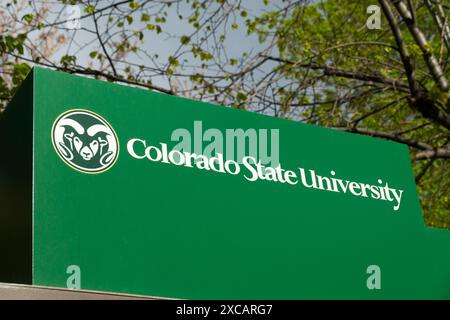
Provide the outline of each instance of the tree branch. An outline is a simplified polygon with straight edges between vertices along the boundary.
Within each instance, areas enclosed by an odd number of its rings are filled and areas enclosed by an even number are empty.
[[[450,30],[448,24],[449,23],[445,20],[445,16],[443,13],[442,6],[439,5],[441,4],[436,4],[438,12],[435,11],[430,1],[431,0],[424,0],[426,6],[436,23],[441,34],[441,36],[446,46],[448,51],[450,52]],[[444,18],[444,21],[441,21],[441,18]]]
[[[369,129],[353,128],[343,127],[339,127],[335,129],[352,133],[356,133],[369,136],[381,138],[392,141],[404,144],[416,149],[421,150],[415,155],[414,159],[417,160],[434,159],[441,158],[450,159],[450,149],[446,148],[435,148],[427,143],[414,141],[402,137],[396,133],[391,133],[381,132]]]
[[[110,81],[129,84],[161,92],[167,94],[172,95],[176,94],[172,90],[168,89],[141,81],[125,79],[115,75],[105,73],[97,70],[87,69],[78,66],[70,67],[59,67],[59,68],[55,65],[47,63],[40,61],[38,62],[30,58],[25,57],[8,52],[3,52],[20,60],[26,61],[34,64],[54,69],[56,69],[70,73],[103,77]]]
[[[369,136],[381,138],[392,141],[401,143],[407,145],[416,149],[427,151],[432,151],[435,149],[431,145],[421,142],[412,141],[408,139],[404,138],[399,135],[395,133],[391,133],[381,132],[369,129],[355,128],[341,127],[335,128],[335,129],[352,133],[356,133]]]
[[[399,28],[395,17],[389,5],[386,0],[379,0],[379,2],[387,19],[394,37],[397,44],[398,50],[400,54],[400,57],[404,66],[408,81],[410,90],[412,95],[416,95],[419,90],[419,85],[415,77],[415,70],[411,62],[411,59],[408,52],[401,32]]]
[[[422,51],[423,57],[434,79],[438,85],[441,91],[445,92],[449,92],[449,85],[444,73],[437,59],[432,52],[423,32],[419,28],[417,24],[414,20],[414,15],[410,12],[405,4],[401,1],[393,1],[396,8],[408,28],[416,43]]]
[[[399,51],[408,79],[409,86],[411,91],[410,106],[418,111],[426,118],[438,123],[448,129],[450,129],[450,115],[446,112],[438,107],[428,98],[426,93],[421,90],[419,84],[415,78],[415,70],[413,66],[402,35],[390,6],[387,2],[387,0],[378,0],[388,21],[398,47]],[[399,7],[401,11],[406,14],[409,12],[403,2],[399,1],[394,4]],[[425,41],[423,34],[416,27],[413,28],[416,35],[422,42]],[[412,26],[413,22],[413,17],[411,14],[407,14],[407,18],[402,15],[404,19],[409,21],[409,25]],[[436,60],[437,67],[441,70],[439,65]],[[426,45],[422,43],[427,50],[429,51]],[[428,60],[433,61],[433,58],[428,58]],[[443,84],[445,88],[445,79]],[[442,80],[442,77],[437,77]]]
[[[110,81],[115,82],[119,82],[133,85],[150,89],[158,91],[167,94],[172,95],[176,95],[172,90],[163,88],[155,85],[137,81],[133,80],[126,79],[99,71],[90,69],[69,68],[67,69],[60,69],[65,72],[87,75],[98,76],[103,77]]]
[[[418,160],[435,159],[439,158],[443,158],[450,159],[450,149],[446,148],[439,148],[431,150],[427,150],[419,152],[415,155],[415,159]]]
[[[110,56],[107,51],[103,41],[100,34],[98,26],[97,19],[95,14],[94,12],[93,17],[95,27],[95,31],[100,44],[103,51],[110,65],[112,70],[115,77],[118,75],[115,67],[113,62],[112,61]]]
[[[426,163],[424,167],[419,174],[415,177],[415,182],[417,186],[421,180],[425,175],[431,167],[436,159],[437,158],[432,158],[434,159],[431,159]]]
[[[409,92],[408,87],[404,84],[393,79],[390,79],[375,75],[371,75],[360,72],[356,72],[328,66],[319,64],[314,62],[308,63],[297,63],[283,59],[275,57],[269,56],[263,56],[270,60],[287,64],[292,65],[298,67],[310,69],[315,70],[319,70],[323,71],[324,75],[329,76],[333,76],[364,81],[380,83],[384,84],[397,89],[403,91]]]

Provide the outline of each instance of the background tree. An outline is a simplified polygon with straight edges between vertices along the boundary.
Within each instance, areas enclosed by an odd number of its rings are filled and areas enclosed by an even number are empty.
[[[49,2],[17,0],[3,2],[0,6],[0,101],[3,108],[32,65],[38,64],[65,71],[148,88],[166,93],[227,105],[233,107],[395,141],[409,146],[426,223],[433,226],[450,227],[449,192],[450,188],[449,169],[450,153],[449,140],[450,118],[449,56],[450,52],[450,2],[442,0],[339,0],[286,0],[260,1],[218,0],[66,1]],[[71,29],[69,5],[78,5],[81,29]],[[367,25],[367,19],[376,19],[379,11],[380,28],[374,29]]]

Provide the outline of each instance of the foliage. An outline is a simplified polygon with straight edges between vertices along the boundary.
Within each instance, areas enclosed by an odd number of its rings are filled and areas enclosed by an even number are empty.
[[[382,138],[406,144],[410,147],[412,161],[426,222],[433,226],[450,228],[449,192],[450,188],[449,169],[450,90],[448,85],[450,44],[450,5],[441,0],[378,0],[381,16],[381,29],[369,29],[366,24],[369,15],[365,9],[376,1],[292,0],[252,1],[230,0],[163,0],[159,1],[105,0],[95,1],[59,0],[56,4],[21,0],[0,3],[0,110],[8,101],[32,65],[39,65],[137,86],[285,118]],[[68,29],[67,5],[79,5],[81,30]]]

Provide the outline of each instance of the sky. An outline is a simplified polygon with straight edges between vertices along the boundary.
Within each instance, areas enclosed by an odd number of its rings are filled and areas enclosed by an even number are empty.
[[[133,29],[144,29],[144,42],[141,47],[153,57],[158,54],[157,63],[165,63],[178,47],[180,43],[179,37],[192,33],[195,29],[185,19],[181,20],[177,17],[180,13],[183,17],[187,17],[193,12],[189,5],[184,4],[178,7],[172,6],[168,11],[167,21],[163,26],[163,33],[157,34],[153,31],[146,30],[145,23],[140,22],[140,14],[134,16]],[[66,37],[74,39],[67,43],[54,53],[52,60],[57,61],[65,54],[75,54],[77,58],[77,64],[86,66],[90,60],[89,55],[91,51],[98,50],[97,46],[96,35],[91,31],[96,29],[91,17],[81,20],[81,30],[61,30]],[[236,58],[242,56],[242,53],[256,51],[262,47],[256,35],[247,35],[245,28],[245,20],[237,12],[235,20],[238,25],[243,26],[236,30],[232,30],[229,23],[227,30],[227,36],[225,44],[229,58]],[[50,10],[46,20],[51,23],[66,21],[70,12],[68,7],[57,1],[34,1],[35,6],[39,8],[43,4],[50,5]],[[272,10],[278,1],[273,1],[274,5],[265,6],[262,0],[243,0],[242,5],[251,16],[260,14],[265,10]],[[132,54],[125,59],[129,62],[138,64],[151,65],[151,59],[143,54]],[[155,77],[151,79],[155,85],[167,87],[167,80],[163,77]],[[112,2],[117,3],[121,1],[101,0],[97,2],[98,9]],[[42,32],[48,29],[34,31],[30,37],[37,39]],[[99,30],[105,29],[106,18],[99,22]],[[199,63],[195,62],[194,66],[198,67]],[[192,57],[189,53],[186,57]]]

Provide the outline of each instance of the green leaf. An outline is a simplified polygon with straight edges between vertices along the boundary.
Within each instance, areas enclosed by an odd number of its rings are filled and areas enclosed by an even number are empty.
[[[164,17],[156,17],[155,20],[156,23],[164,23],[166,22],[166,18]]]
[[[64,65],[74,64],[76,61],[76,57],[72,55],[65,55],[61,58],[60,62]]]
[[[195,73],[195,74],[190,76],[190,80],[194,82],[198,82],[201,81],[202,78],[200,74],[199,73]]]
[[[239,91],[236,97],[238,101],[245,101],[247,98],[247,96],[244,92],[240,91]]]
[[[89,14],[94,14],[95,10],[95,7],[92,5],[90,5],[84,8],[84,12],[88,13]]]
[[[131,9],[135,10],[139,8],[140,6],[140,4],[134,1],[131,1],[129,5]]]
[[[200,55],[200,59],[203,61],[207,61],[212,59],[213,57],[213,56],[210,52],[204,51],[203,50],[199,52]]]
[[[23,16],[22,19],[24,21],[28,23],[29,24],[31,24],[34,18],[35,17],[31,14],[27,14]]]
[[[13,76],[13,83],[16,85],[20,84],[26,77],[30,71],[32,69],[31,68],[28,64],[24,63],[19,63],[14,65]]]
[[[191,39],[189,36],[183,35],[180,40],[183,45],[185,45],[189,44],[189,43]]]
[[[195,22],[198,18],[200,14],[199,11],[196,11],[194,14],[189,17],[188,22],[191,23]]]
[[[179,65],[179,62],[177,58],[173,56],[169,56],[168,60],[171,66],[176,67]]]
[[[5,41],[6,46],[8,51],[13,52],[15,49],[15,40],[14,38],[10,36],[6,36]]]

